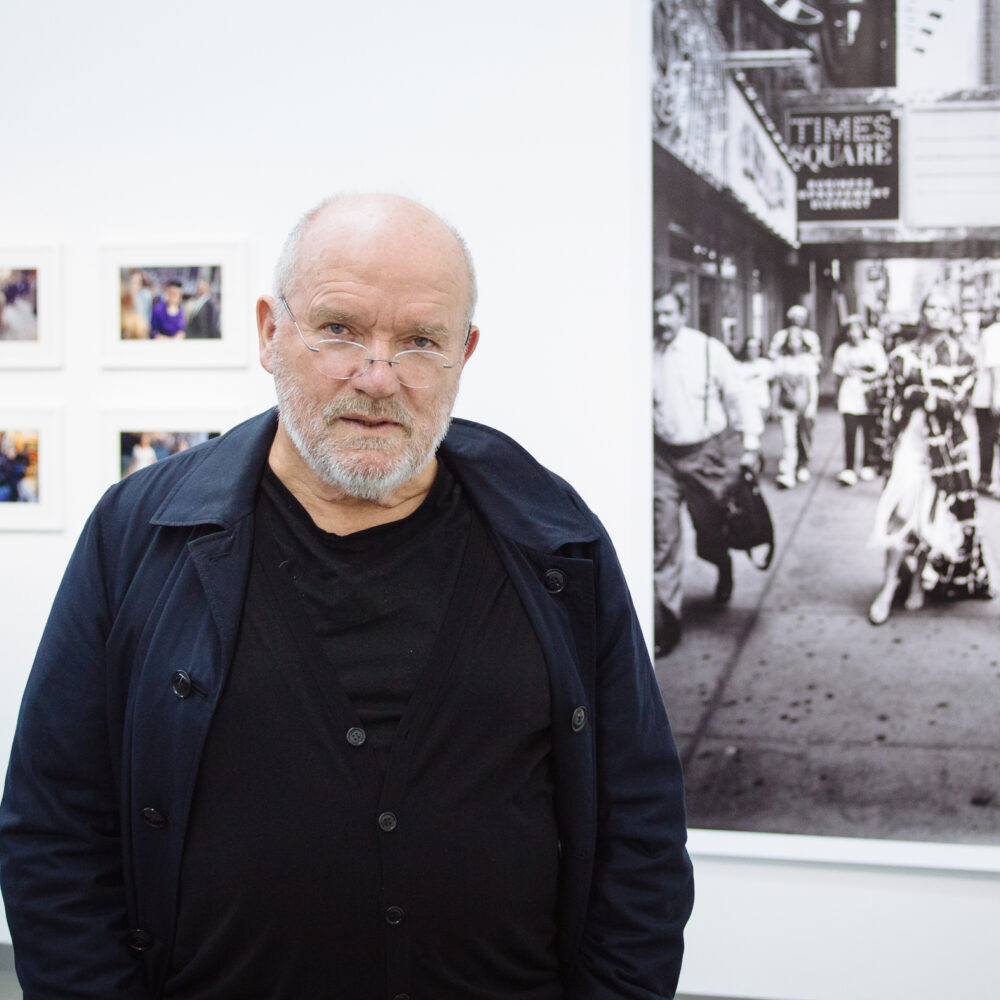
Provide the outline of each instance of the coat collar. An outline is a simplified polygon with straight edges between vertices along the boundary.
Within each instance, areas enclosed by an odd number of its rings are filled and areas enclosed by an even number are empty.
[[[456,417],[439,452],[493,529],[521,544],[550,553],[567,544],[592,541],[599,535],[595,519],[578,496],[563,480],[546,470],[512,439],[490,427]],[[217,524],[227,528],[254,511],[257,491],[277,425],[277,409],[272,409],[241,424],[211,442],[185,455],[192,464],[178,479],[151,519],[153,524],[175,526]]]
[[[220,437],[183,455],[192,461],[201,459],[185,473],[181,475],[151,519],[152,524],[172,526],[191,526],[214,523],[227,528],[254,511],[257,492],[277,426],[277,409],[274,408],[240,424]]]
[[[495,429],[456,417],[439,452],[493,529],[519,543],[544,552],[554,552],[569,544],[593,541],[600,535],[597,520],[574,490],[563,480],[542,466],[525,450],[510,438]]]

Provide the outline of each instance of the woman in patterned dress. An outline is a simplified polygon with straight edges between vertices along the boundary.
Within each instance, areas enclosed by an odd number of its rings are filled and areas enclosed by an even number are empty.
[[[888,619],[902,568],[906,566],[912,574],[903,605],[909,610],[921,609],[927,592],[946,598],[993,596],[976,526],[976,492],[969,467],[969,443],[962,423],[975,377],[975,359],[954,334],[955,312],[946,294],[934,289],[923,300],[918,338],[902,344],[890,353],[882,418],[884,440],[891,457],[890,472],[877,506],[872,544],[885,550],[885,574],[883,584],[870,606],[869,620],[877,626]]]

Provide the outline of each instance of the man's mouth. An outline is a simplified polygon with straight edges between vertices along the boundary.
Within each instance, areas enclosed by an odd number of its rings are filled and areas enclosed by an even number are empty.
[[[323,414],[326,424],[331,427],[338,422],[360,433],[378,434],[399,431],[409,435],[413,420],[403,406],[385,400],[378,404],[365,405],[365,401],[335,400],[326,407]]]
[[[356,426],[374,429],[387,428],[400,426],[394,421],[382,418],[372,418],[361,416],[345,415],[338,418],[341,420]]]

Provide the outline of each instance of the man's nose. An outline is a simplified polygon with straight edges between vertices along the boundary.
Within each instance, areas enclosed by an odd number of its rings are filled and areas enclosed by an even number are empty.
[[[400,385],[395,373],[397,365],[389,359],[381,358],[369,355],[362,370],[350,379],[352,386],[370,396],[377,397],[384,397],[392,395],[399,389]]]

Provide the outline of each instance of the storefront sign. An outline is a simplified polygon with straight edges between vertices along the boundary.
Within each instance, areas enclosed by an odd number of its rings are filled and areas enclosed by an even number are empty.
[[[798,218],[800,222],[873,220],[894,220],[899,218],[899,123],[893,109],[854,109],[794,110],[787,113],[787,140],[797,173]]]
[[[724,175],[723,153],[725,138],[725,73],[722,67],[723,49],[711,26],[697,5],[681,0],[656,0],[653,7],[653,134],[655,141],[685,164],[718,186],[722,186]]]
[[[997,193],[1000,174],[1000,101],[971,101],[966,103],[945,103],[908,109],[905,154],[907,184],[904,200],[904,218],[908,225],[927,227],[1000,227],[1000,198]]]
[[[768,228],[791,244],[796,244],[796,175],[740,89],[731,79],[726,84],[727,132],[726,157],[726,181],[736,198]]]

